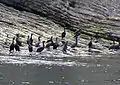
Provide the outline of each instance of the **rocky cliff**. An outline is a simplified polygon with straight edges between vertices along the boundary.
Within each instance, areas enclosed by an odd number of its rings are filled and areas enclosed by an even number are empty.
[[[68,31],[67,29],[67,37],[66,39],[70,42],[68,43],[73,43],[74,41],[73,36],[72,38],[73,34],[70,30],[74,31],[77,29],[82,29],[83,34],[88,34],[86,35],[94,36],[97,32],[99,36],[106,39],[106,33],[111,32],[116,33],[114,34],[119,35],[120,33],[120,28],[119,30],[120,25],[120,21],[119,8],[120,8],[119,4],[120,2],[117,0],[69,0],[0,0],[0,20],[1,32],[1,36],[0,38],[1,42],[6,41],[3,39],[7,39],[6,34],[9,34],[8,40],[11,41],[13,36],[17,33],[20,33],[21,35],[21,39],[24,43],[25,42],[26,36],[31,34],[32,32],[34,35],[35,42],[37,41],[37,37],[42,34],[43,38],[42,40],[49,38],[51,36],[55,36],[60,37],[63,30],[64,29],[60,26],[67,27]],[[81,35],[80,37],[86,39],[80,41],[81,46],[86,48],[88,43],[87,39],[90,39],[90,37],[85,35]],[[102,45],[106,43],[102,42]],[[101,48],[105,48],[100,45]]]
[[[120,5],[120,1],[118,0],[0,0],[0,2],[13,7],[22,11],[24,10],[29,11],[42,16],[46,17],[51,20],[55,22],[55,23],[59,23],[61,25],[66,26],[70,29],[74,29],[79,28],[94,31],[99,31],[103,32],[104,31],[106,32],[114,30],[115,31],[119,34],[119,26],[120,14],[119,16],[120,10],[119,11]]]

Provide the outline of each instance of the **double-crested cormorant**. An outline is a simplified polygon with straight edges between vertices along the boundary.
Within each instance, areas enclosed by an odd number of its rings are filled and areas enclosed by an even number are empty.
[[[10,48],[9,52],[14,51],[14,47],[15,47],[14,43],[15,37],[14,37],[11,44],[10,43]]]
[[[97,32],[95,35],[95,39],[96,39],[95,43],[97,43],[99,39],[99,36]]]
[[[90,41],[88,44],[89,52],[91,50],[92,46],[92,37]]]
[[[76,30],[74,34],[74,37],[78,37],[81,33],[81,29],[77,30]]]
[[[118,44],[115,45],[114,43],[113,45],[109,47],[109,51],[111,49],[116,49],[116,50],[120,49],[120,45]]]
[[[22,44],[20,40],[19,39],[19,34],[16,34],[16,43],[20,46],[22,46]]]
[[[53,45],[53,49],[57,49],[58,45],[59,46],[58,42],[58,38],[56,36],[56,41]]]
[[[109,48],[109,50],[112,49],[116,49],[116,50],[120,49],[120,42],[119,40],[119,44],[115,44],[115,41],[113,41],[113,46],[112,44]]]
[[[44,50],[45,44],[44,46],[45,41],[41,42],[43,43],[43,47],[39,47],[37,50],[37,52],[42,52]]]
[[[47,48],[49,49],[51,45],[52,47],[54,44],[53,39],[52,41],[52,36],[51,38],[48,42],[47,40],[48,44],[47,42],[46,47]]]
[[[61,41],[62,45],[62,47],[65,43],[65,41],[64,40]]]
[[[71,47],[71,48],[75,48],[77,46],[75,42]]]
[[[66,53],[68,42],[67,40],[66,43],[65,43],[62,51],[64,52],[62,53]]]
[[[15,46],[15,50],[18,51],[20,51],[20,48],[17,42],[16,42]]]
[[[50,42],[54,41],[53,40],[53,36],[51,36],[51,37],[48,41],[47,39],[47,43]]]
[[[66,31],[64,27],[64,30],[61,35],[62,39],[66,36]]]
[[[31,36],[29,42],[32,46],[33,44],[33,39],[32,38],[33,34],[31,34]]]
[[[40,35],[38,38],[38,41],[35,45],[35,47],[39,47],[40,45],[39,46],[40,42]]]
[[[115,44],[115,35],[112,33],[110,31],[107,35],[107,38],[113,41],[113,44]]]
[[[81,30],[80,29],[78,30],[74,33],[75,43],[73,47],[77,46],[78,44],[78,37],[81,33]]]
[[[33,50],[33,48],[31,44],[28,45],[29,52],[32,52]]]

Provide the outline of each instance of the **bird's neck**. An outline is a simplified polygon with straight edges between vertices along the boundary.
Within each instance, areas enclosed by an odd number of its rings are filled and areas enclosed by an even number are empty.
[[[26,38],[29,39],[29,38],[30,37]]]
[[[50,40],[52,41],[52,37]]]
[[[53,43],[52,37],[51,39],[51,43]]]
[[[32,34],[30,38],[32,39]]]
[[[12,41],[12,44],[14,44],[14,38]]]
[[[45,46],[43,41],[43,43],[43,49]]]

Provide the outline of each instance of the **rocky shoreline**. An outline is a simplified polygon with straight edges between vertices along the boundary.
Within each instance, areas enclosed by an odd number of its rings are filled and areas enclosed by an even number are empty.
[[[57,24],[50,20],[44,17],[42,17],[38,15],[28,12],[24,11],[20,11],[15,9],[11,7],[6,6],[2,4],[0,4],[0,37],[0,41],[1,47],[0,45],[1,51],[1,52],[5,53],[4,52],[3,50],[7,48],[5,47],[9,47],[10,43],[11,43],[12,39],[15,35],[15,34],[19,33],[20,35],[21,40],[23,43],[24,47],[28,46],[26,44],[27,36],[33,33],[34,43],[37,41],[37,37],[40,36],[42,36],[41,41],[49,39],[52,36],[54,36],[54,40],[57,37],[59,37],[59,41],[61,39],[60,37],[62,32],[63,32],[64,27],[60,26],[62,25]],[[69,49],[73,55],[72,56],[78,55],[84,53],[89,50],[87,45],[90,40],[91,36],[90,36],[83,34],[79,36],[79,42],[78,47],[77,47],[73,49]],[[111,42],[111,41],[106,40],[102,38],[99,43],[93,43],[94,47],[93,48],[93,53],[108,54],[110,52],[107,47],[108,47]],[[75,33],[69,29],[67,31],[67,35],[65,39],[65,40],[69,42],[69,45],[71,45],[75,42],[73,37],[73,33]],[[7,39],[7,45],[4,45],[4,44],[6,40]],[[8,38],[7,38],[7,34],[9,35]],[[85,31],[84,29],[83,31]],[[7,50],[8,52],[8,49]],[[87,52],[88,53],[90,52]]]

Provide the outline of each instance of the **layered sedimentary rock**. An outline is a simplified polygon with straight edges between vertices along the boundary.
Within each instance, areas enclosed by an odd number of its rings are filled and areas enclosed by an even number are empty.
[[[37,41],[37,37],[40,35],[44,36],[43,37],[43,40],[52,36],[56,36],[60,38],[62,30],[64,29],[60,26],[64,26],[66,27],[70,30],[75,31],[75,29],[82,29],[83,33],[93,36],[97,33],[99,33],[99,36],[105,38],[106,40],[106,33],[109,32],[114,32],[115,34],[119,34],[120,32],[119,26],[120,21],[119,16],[119,4],[118,0],[115,1],[109,0],[64,0],[0,0],[1,4],[0,5],[0,21],[1,31],[1,35],[0,39],[2,44],[3,44],[3,39],[6,39],[6,34],[9,34],[8,40],[12,41],[13,35],[14,37],[16,33],[20,33],[21,35],[21,40],[25,43],[26,36],[31,34],[32,32],[35,36],[34,37]],[[70,43],[73,43],[74,41],[71,31],[69,31],[68,35],[67,33],[67,38]],[[81,40],[80,44],[84,43],[82,47],[86,47],[88,42],[85,42]],[[91,38],[88,36],[82,35],[79,37],[89,39]]]
[[[119,7],[120,1],[118,0],[0,0],[0,2],[8,5],[20,10],[24,10],[32,12],[38,14],[42,16],[44,16],[54,21],[55,22],[68,27],[70,30],[70,27],[72,27],[71,29],[83,27],[86,28],[86,27],[90,28],[90,27],[94,28],[94,26],[102,25],[100,26],[106,29],[107,27],[109,31],[109,27],[114,28],[118,28],[120,26],[119,23],[119,11],[120,5]]]

